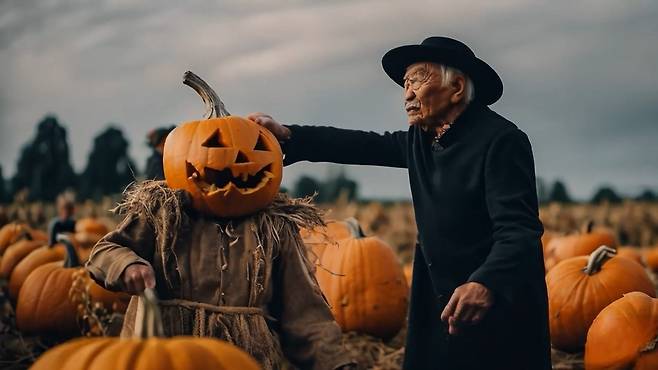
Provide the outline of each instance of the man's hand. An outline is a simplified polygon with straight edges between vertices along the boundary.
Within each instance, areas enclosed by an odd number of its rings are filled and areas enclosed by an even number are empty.
[[[269,115],[259,112],[248,114],[247,118],[255,122],[269,130],[279,141],[281,141],[289,139],[291,134],[290,130],[275,120]]]
[[[469,325],[474,325],[480,322],[493,304],[494,298],[492,293],[488,288],[481,284],[476,282],[469,282],[456,288],[444,310],[441,315],[441,320],[449,324],[449,335],[458,335],[461,327]]]
[[[126,292],[135,295],[139,294],[147,288],[155,288],[156,283],[155,280],[155,274],[152,267],[141,263],[135,263],[126,267],[122,274],[122,278]]]

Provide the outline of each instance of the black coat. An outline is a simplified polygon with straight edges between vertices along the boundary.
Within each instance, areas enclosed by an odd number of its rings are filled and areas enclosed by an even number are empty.
[[[526,135],[512,123],[484,106],[472,105],[459,117],[451,128],[437,143],[433,143],[433,134],[414,126],[405,131],[378,133],[328,127],[290,126],[292,138],[284,143],[285,165],[302,160],[408,168],[408,172],[419,235],[419,244],[415,251],[409,321],[404,369],[467,369],[546,370],[551,369],[547,298],[540,238],[543,230],[538,214],[534,167],[531,145]],[[495,303],[482,321],[459,336],[448,336],[446,326],[439,318],[455,287],[470,281],[482,283],[494,292]]]

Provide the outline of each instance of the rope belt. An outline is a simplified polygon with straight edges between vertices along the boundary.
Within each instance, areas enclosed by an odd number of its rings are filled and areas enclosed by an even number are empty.
[[[169,300],[162,300],[158,302],[160,306],[177,307],[183,307],[194,311],[194,319],[195,323],[192,335],[194,336],[201,337],[206,336],[205,332],[206,328],[206,316],[208,312],[214,313],[225,314],[259,315],[265,317],[266,316],[263,310],[258,307],[232,306],[218,306],[200,302],[190,301],[182,299],[171,299]]]
[[[158,303],[163,306],[182,306],[191,309],[201,309],[213,312],[229,314],[257,314],[264,315],[264,311],[258,307],[232,306],[218,306],[210,304],[180,299],[172,299],[168,300],[162,300]]]

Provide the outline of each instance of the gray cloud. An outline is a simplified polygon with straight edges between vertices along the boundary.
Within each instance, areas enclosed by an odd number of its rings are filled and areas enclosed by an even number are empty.
[[[530,135],[534,147],[538,173],[547,178],[563,177],[576,196],[589,196],[596,185],[606,182],[632,194],[644,186],[658,187],[658,124],[658,24],[658,5],[653,1],[582,0],[567,2],[505,0],[456,3],[421,1],[410,4],[369,0],[333,2],[307,1],[224,1],[161,2],[54,0],[0,3],[0,159],[5,175],[13,173],[20,146],[32,136],[35,122],[48,112],[56,113],[68,128],[75,168],[83,168],[93,137],[110,122],[118,122],[132,141],[131,153],[141,165],[149,153],[143,144],[145,133],[152,127],[194,119],[202,114],[202,106],[195,94],[180,83],[181,73],[190,68],[212,83],[235,115],[257,110],[266,111],[285,122],[324,124],[372,130],[404,129],[406,124],[400,101],[401,91],[381,72],[380,56],[393,46],[419,41],[431,34],[446,34],[462,39],[499,71],[505,83],[505,95],[493,108],[516,123]],[[410,196],[405,171],[376,168],[349,169],[349,173],[361,182],[365,196]],[[321,177],[328,171],[326,166],[302,164],[287,168],[285,183],[291,184],[300,173],[309,172]]]

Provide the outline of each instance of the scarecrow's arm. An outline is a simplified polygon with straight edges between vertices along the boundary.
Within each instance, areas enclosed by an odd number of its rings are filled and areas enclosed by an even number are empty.
[[[469,281],[480,282],[496,293],[501,293],[509,298],[514,296],[519,286],[528,281],[535,281],[538,273],[541,278],[544,272],[540,239],[543,228],[538,216],[538,204],[536,192],[534,164],[531,145],[526,135],[518,129],[512,129],[501,133],[493,141],[488,150],[485,166],[485,186],[487,207],[493,224],[493,246],[485,262],[471,275]]]
[[[154,233],[149,223],[137,214],[132,213],[127,215],[123,221],[116,229],[105,236],[94,246],[86,266],[91,275],[97,283],[111,290],[120,290],[122,286],[121,276],[126,267],[137,262],[150,266],[148,261],[154,253]]]
[[[332,370],[352,363],[349,354],[341,344],[341,329],[335,321],[314,277],[308,269],[307,265],[300,251],[305,247],[300,240],[282,240],[279,254],[276,258],[273,272],[274,286],[274,293],[273,300],[269,307],[271,314],[277,319],[282,348],[287,358],[300,369],[325,370]]]
[[[347,164],[369,165],[407,168],[407,131],[400,131],[380,133],[330,127],[290,125],[286,126],[291,132],[290,139],[285,141],[283,147],[285,154],[284,164],[286,165],[305,160],[313,162],[329,162]]]

